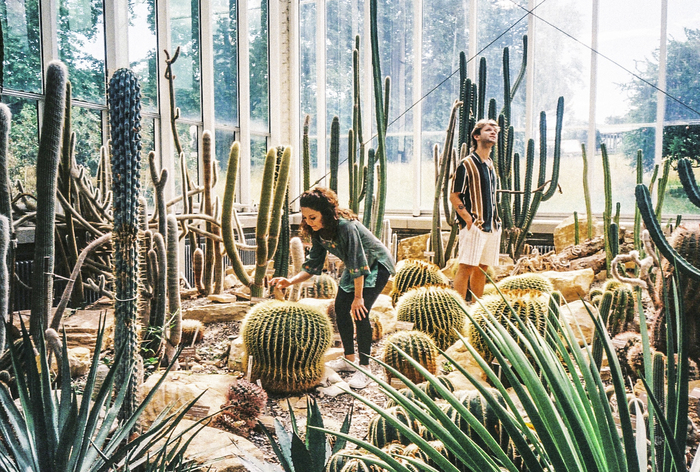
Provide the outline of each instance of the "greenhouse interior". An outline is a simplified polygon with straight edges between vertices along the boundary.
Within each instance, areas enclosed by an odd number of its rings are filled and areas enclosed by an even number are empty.
[[[700,8],[692,0],[401,0],[0,0],[0,471],[158,471],[409,472],[522,471],[700,472],[700,144]]]

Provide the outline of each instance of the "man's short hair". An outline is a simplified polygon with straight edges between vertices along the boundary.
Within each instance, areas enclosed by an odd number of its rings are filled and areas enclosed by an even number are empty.
[[[491,119],[483,119],[476,122],[470,136],[471,138],[471,151],[475,151],[477,147],[477,142],[474,136],[480,135],[481,131],[486,125],[490,125],[494,127],[498,133],[500,132],[500,128],[498,124],[495,120]]]

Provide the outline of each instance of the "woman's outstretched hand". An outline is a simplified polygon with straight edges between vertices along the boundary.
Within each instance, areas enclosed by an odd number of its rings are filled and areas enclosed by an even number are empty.
[[[277,287],[281,289],[289,287],[292,284],[290,280],[284,277],[275,277],[270,280],[270,286],[273,287],[277,286]]]

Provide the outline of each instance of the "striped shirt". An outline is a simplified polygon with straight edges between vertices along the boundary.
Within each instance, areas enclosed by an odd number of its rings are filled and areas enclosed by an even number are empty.
[[[461,201],[472,217],[474,224],[483,231],[489,232],[500,227],[500,221],[497,210],[496,199],[497,182],[492,159],[482,162],[479,156],[475,153],[470,153],[458,166],[453,177],[452,188],[452,193],[459,193]],[[457,214],[458,222],[462,228],[467,223]]]

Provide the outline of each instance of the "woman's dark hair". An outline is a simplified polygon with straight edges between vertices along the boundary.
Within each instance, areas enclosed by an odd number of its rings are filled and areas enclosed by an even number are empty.
[[[332,239],[336,236],[339,218],[352,219],[357,219],[357,217],[351,210],[339,208],[337,195],[333,190],[323,187],[315,187],[301,194],[300,201],[300,207],[308,208],[317,211],[321,214],[323,228],[318,232],[326,239]],[[302,218],[300,229],[302,237],[310,237],[314,232]]]

